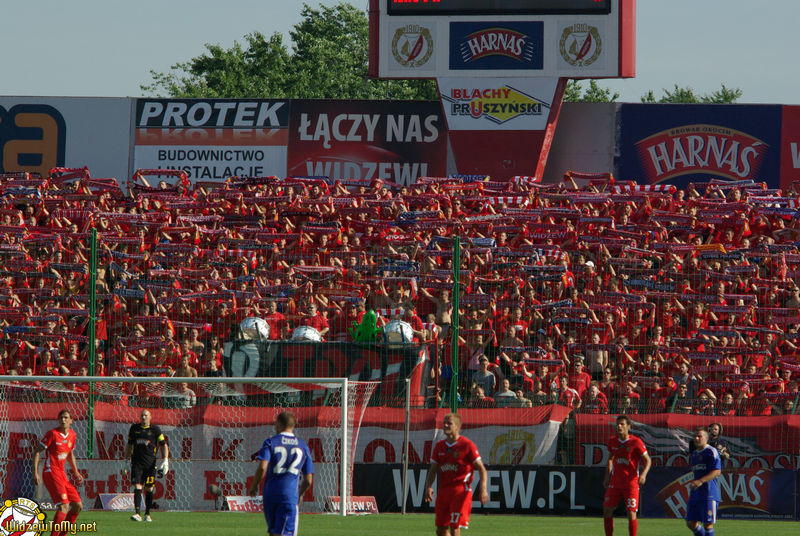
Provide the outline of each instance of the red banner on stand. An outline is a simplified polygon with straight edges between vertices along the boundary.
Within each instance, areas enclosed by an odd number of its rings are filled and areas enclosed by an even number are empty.
[[[437,81],[444,111],[448,122],[448,134],[458,173],[463,174],[483,174],[498,178],[508,178],[519,175],[542,177],[561,106],[566,79],[496,79],[478,80],[466,78],[439,78]]]
[[[309,100],[298,101],[291,114],[291,133],[289,138],[287,172],[289,176],[323,176],[335,180],[364,180],[387,179],[397,184],[410,185],[423,176],[440,176],[446,173],[446,130],[439,106],[436,102],[355,101]]]

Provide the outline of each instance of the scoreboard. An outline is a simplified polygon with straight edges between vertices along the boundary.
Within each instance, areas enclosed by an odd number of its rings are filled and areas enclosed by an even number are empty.
[[[635,0],[370,0],[370,75],[379,78],[434,78],[449,77],[486,78],[509,77],[538,78],[621,78],[635,76]]]
[[[524,14],[608,14],[611,10],[611,0],[387,0],[387,14],[392,15],[471,15],[500,14],[505,15]]]

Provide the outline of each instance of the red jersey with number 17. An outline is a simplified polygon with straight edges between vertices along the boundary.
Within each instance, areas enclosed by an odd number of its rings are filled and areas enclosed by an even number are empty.
[[[642,458],[647,452],[646,448],[641,439],[629,434],[628,440],[622,441],[616,436],[611,437],[607,443],[612,462],[612,467],[609,487],[622,488],[630,486],[638,483],[638,469],[639,463]]]
[[[65,463],[76,442],[76,434],[74,430],[70,429],[65,434],[60,432],[58,427],[47,432],[42,439],[41,444],[45,447],[47,455],[44,466],[44,472],[50,472],[54,475],[65,475]]]
[[[442,440],[436,443],[431,456],[431,460],[439,465],[438,488],[452,488],[466,485],[468,489],[473,477],[473,463],[481,457],[475,444],[464,436],[460,436],[455,442],[450,443],[446,440]]]

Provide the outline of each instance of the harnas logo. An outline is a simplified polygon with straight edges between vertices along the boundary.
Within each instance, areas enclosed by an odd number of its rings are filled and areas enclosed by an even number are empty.
[[[543,66],[543,22],[484,22],[480,23],[454,22],[450,24],[450,69],[523,70],[541,70]]]
[[[63,166],[65,161],[66,125],[63,117],[58,110],[49,105],[31,104],[19,104],[7,110],[0,106],[0,173],[15,172],[34,172],[44,176],[48,176],[50,168]]]
[[[522,33],[503,28],[488,28],[469,35],[467,40],[461,44],[462,59],[466,62],[475,61],[482,58],[493,55],[505,56],[522,61],[530,60],[533,54],[532,46],[529,42],[528,36]]]
[[[769,146],[764,142],[746,133],[722,126],[707,124],[694,124],[668,129],[652,135],[636,143],[637,152],[648,182],[657,183],[678,176],[693,173],[713,174],[735,180],[756,178]]]

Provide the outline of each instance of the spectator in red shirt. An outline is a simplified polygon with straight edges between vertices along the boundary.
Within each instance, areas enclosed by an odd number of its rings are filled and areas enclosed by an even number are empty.
[[[329,325],[327,319],[317,310],[317,306],[314,302],[310,302],[306,308],[306,315],[300,318],[298,325],[311,327],[318,331],[323,340],[329,329]]]
[[[601,392],[605,395],[606,399],[610,401],[614,399],[617,389],[617,385],[613,377],[611,368],[606,367],[603,371],[603,378],[598,384]]]
[[[270,340],[276,340],[287,339],[289,334],[288,322],[285,316],[277,310],[277,302],[273,300],[268,302],[267,314],[262,317],[266,321],[270,328]]]
[[[181,342],[180,355],[181,353],[181,361],[186,360],[189,365],[196,368],[199,364],[199,358],[197,354],[191,350],[189,341],[190,340],[186,339]]]
[[[628,415],[638,414],[639,410],[638,403],[632,398],[628,396],[624,396],[621,400],[618,406],[617,411],[618,413]]]
[[[641,395],[638,393],[630,382],[626,382],[622,388],[621,396],[624,398],[629,398],[634,406],[639,406],[641,402]]]
[[[592,414],[604,414],[608,413],[608,402],[604,394],[600,390],[599,385],[597,381],[592,381],[582,401],[581,412]]]
[[[585,392],[588,388],[592,380],[590,375],[583,371],[584,365],[584,359],[582,355],[577,355],[573,357],[572,371],[569,375],[569,383],[571,387],[575,389],[579,396],[582,397]]]
[[[510,327],[514,327],[516,331],[516,336],[521,339],[525,340],[528,334],[528,323],[522,317],[522,309],[519,307],[514,307],[510,317],[506,322],[503,331],[504,332]]]
[[[410,325],[413,333],[413,342],[419,342],[425,339],[425,333],[423,324],[421,318],[416,313],[416,304],[413,302],[408,302],[403,306],[404,311],[402,320]]]
[[[482,387],[478,385],[474,385],[471,390],[471,394],[469,402],[469,406],[473,408],[492,408],[496,406],[496,404],[493,398],[486,396]]]
[[[578,409],[581,405],[581,396],[576,390],[568,386],[568,380],[567,376],[560,376],[559,381],[558,397],[557,402],[572,409]]]
[[[718,416],[733,416],[737,414],[737,405],[735,401],[734,396],[730,391],[726,391],[722,396],[717,405],[716,411]]]
[[[766,389],[762,388],[758,390],[756,395],[743,401],[740,405],[739,410],[739,415],[750,416],[768,416],[772,414],[772,407],[766,396]]]

